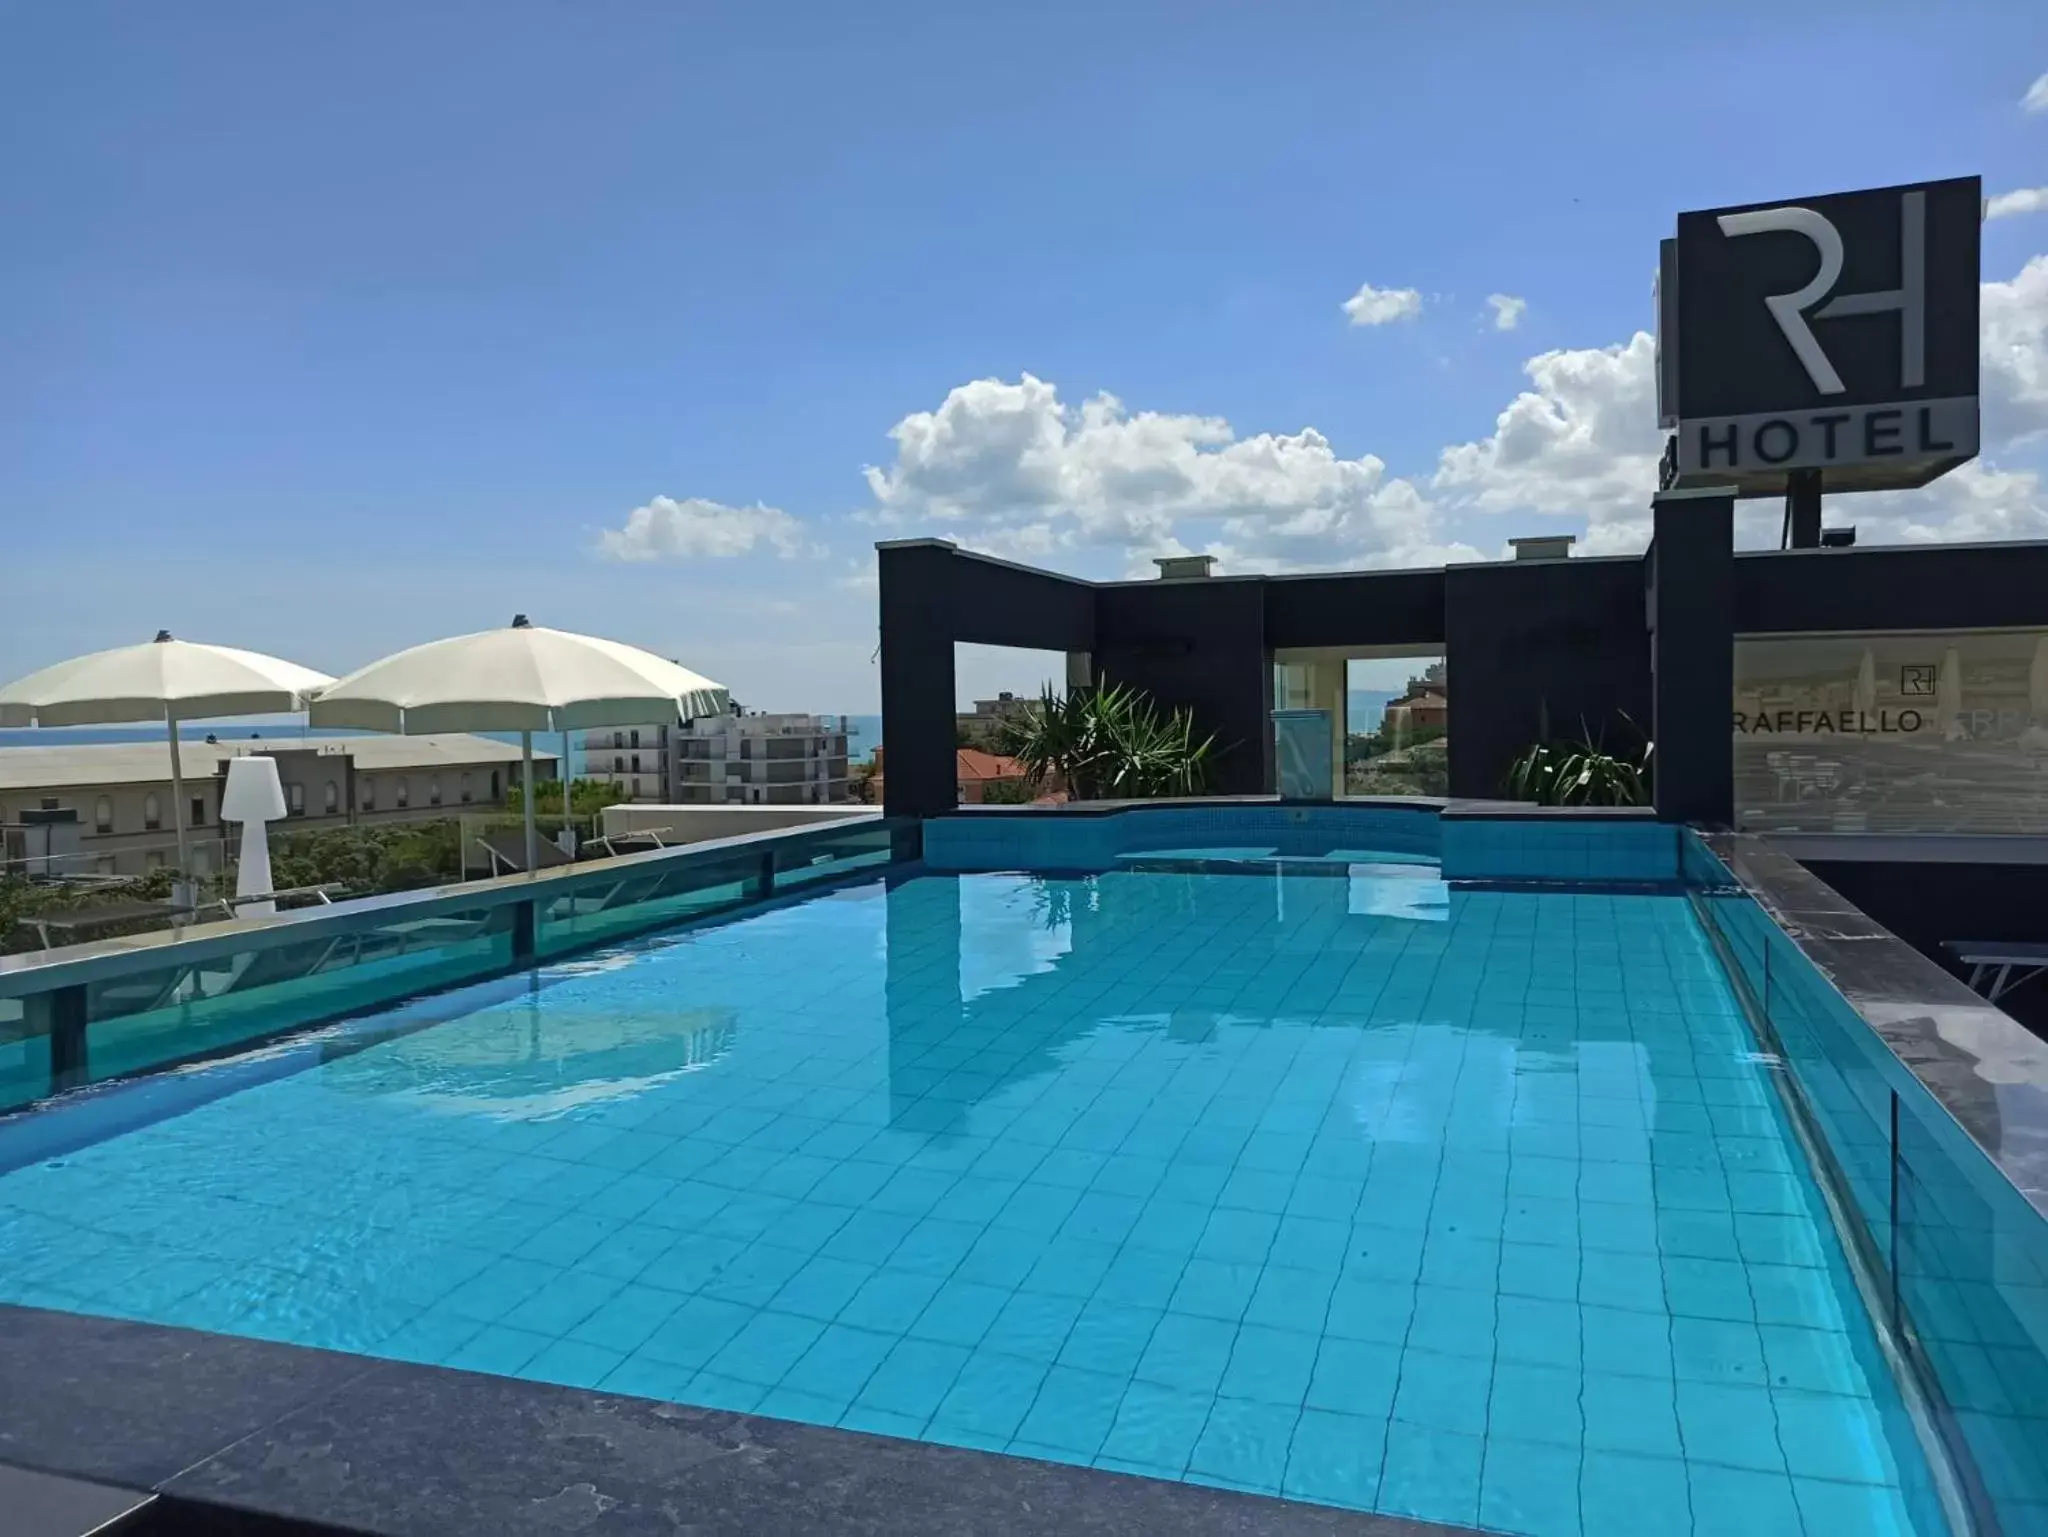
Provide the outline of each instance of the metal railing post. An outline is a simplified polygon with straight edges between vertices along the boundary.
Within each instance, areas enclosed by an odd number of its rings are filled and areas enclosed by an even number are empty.
[[[88,1072],[87,1021],[87,986],[78,984],[27,995],[23,1000],[25,1020],[31,1034],[47,1034],[50,1054],[50,1090],[54,1093],[86,1081]]]

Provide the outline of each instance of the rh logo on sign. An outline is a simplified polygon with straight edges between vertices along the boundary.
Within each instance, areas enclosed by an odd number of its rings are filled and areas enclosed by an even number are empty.
[[[1820,262],[1807,284],[1791,292],[1765,296],[1764,303],[1817,390],[1824,395],[1841,395],[1847,387],[1808,322],[1806,312],[1826,297],[1840,278],[1845,254],[1839,230],[1825,215],[1804,206],[1787,206],[1720,215],[1717,222],[1724,235],[1735,237],[1778,231],[1800,234],[1813,244]],[[1813,318],[1819,320],[1896,311],[1900,317],[1900,387],[1915,390],[1925,383],[1926,193],[1915,189],[1900,195],[1900,286],[1894,289],[1841,295],[1815,309]]]
[[[1909,697],[1933,697],[1937,692],[1937,669],[1934,665],[1906,664],[1900,669],[1900,690],[1903,695]]]

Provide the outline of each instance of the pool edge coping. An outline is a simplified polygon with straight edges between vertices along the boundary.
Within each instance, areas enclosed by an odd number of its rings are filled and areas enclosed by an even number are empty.
[[[543,1537],[581,1510],[623,1537],[674,1531],[674,1501],[691,1502],[704,1531],[741,1534],[880,1529],[905,1534],[1099,1533],[1109,1537],[1238,1537],[1251,1529],[1275,1537],[1483,1537],[1471,1528],[998,1452],[144,1322],[0,1304],[0,1464],[159,1496],[166,1507],[382,1537]],[[178,1406],[198,1407],[208,1426],[187,1429],[165,1423]]]
[[[1883,1048],[1893,1067],[1919,1086],[2039,1216],[2048,1220],[2048,1044],[1838,893],[1791,854],[1757,836],[1698,828],[1699,840]],[[2023,1071],[2021,1080],[1991,1076],[1986,1068]],[[2019,1136],[2007,1131],[2008,1120],[2023,1122]]]

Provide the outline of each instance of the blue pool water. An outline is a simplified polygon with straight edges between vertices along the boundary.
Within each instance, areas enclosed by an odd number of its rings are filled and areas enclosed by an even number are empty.
[[[1428,867],[1347,876],[1119,871],[1080,880],[994,875],[879,881],[546,970],[529,985],[468,995],[451,1017],[0,1176],[0,1298],[568,1383],[1536,1535],[1907,1533],[1924,1472],[1818,1199],[1730,994],[1686,905],[1677,898],[1449,891]]]

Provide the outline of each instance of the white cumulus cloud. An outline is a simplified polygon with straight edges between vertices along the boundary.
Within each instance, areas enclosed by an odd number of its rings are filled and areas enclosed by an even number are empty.
[[[601,532],[597,552],[609,559],[634,562],[737,557],[764,548],[786,558],[810,552],[801,522],[784,510],[763,505],[732,507],[702,498],[675,499],[662,495],[631,511],[622,527]]]
[[[2048,73],[2044,73],[2032,83],[2021,102],[2022,110],[2031,113],[2048,112]]]
[[[1527,299],[1500,293],[1487,295],[1487,303],[1494,311],[1493,322],[1496,330],[1509,331],[1517,328],[1527,308]]]
[[[938,533],[987,552],[1036,563],[1149,576],[1150,557],[1204,551],[1235,572],[1448,563],[1497,548],[1501,517],[1531,520],[1507,533],[1583,527],[1584,554],[1638,553],[1647,543],[1663,433],[1655,425],[1654,339],[1640,331],[1609,346],[1548,350],[1526,360],[1526,386],[1495,415],[1490,432],[1441,448],[1429,474],[1397,476],[1376,453],[1343,451],[1316,427],[1242,435],[1222,417],[1134,409],[1108,393],[1069,403],[1054,383],[1029,375],[959,384],[932,409],[905,415],[891,431],[893,458],[864,472],[873,503],[864,517],[897,533]],[[1831,520],[1855,522],[1865,544],[2048,537],[2048,490],[2033,445],[2048,438],[2048,254],[1981,288],[1984,457],[1918,491],[1831,498]],[[1740,504],[1737,534],[1745,545],[1776,544],[1782,507],[1766,498]]]
[[[1986,201],[1985,218],[1993,220],[2048,210],[2048,187],[2032,187],[1993,195]]]
[[[1353,326],[1371,327],[1413,317],[1420,313],[1423,301],[1419,291],[1411,288],[1376,288],[1365,282],[1341,307]]]
[[[1315,428],[1240,437],[1223,418],[1132,410],[1105,393],[1075,405],[1061,401],[1056,385],[1025,373],[1016,383],[986,378],[955,387],[935,410],[906,415],[892,430],[896,460],[865,471],[880,522],[935,528],[989,552],[1031,560],[1078,547],[1118,552],[1133,566],[1154,555],[1207,549],[1237,570],[1340,564],[1420,564],[1473,556],[1471,548],[1442,540],[1436,510],[1412,482],[1390,476],[1378,456],[1345,457]]]
[[[1860,543],[1918,543],[2038,540],[2048,535],[2048,500],[2037,471],[2004,469],[1980,457],[1918,490],[1861,494],[1832,500],[1829,520],[1855,524]]]
[[[1654,341],[1641,331],[1624,344],[1541,353],[1524,364],[1531,385],[1498,414],[1492,435],[1443,449],[1430,488],[1451,517],[1470,511],[1585,518],[1588,554],[1640,551],[1649,540],[1650,508],[1664,436],[1655,425]],[[2012,280],[1982,284],[1980,337],[1984,460],[1972,463],[1919,491],[1860,495],[1834,502],[1842,519],[1857,523],[1866,543],[2036,537],[2048,529],[2039,474],[1995,466],[2000,454],[2048,436],[2048,256],[2036,256]],[[1741,505],[1742,533],[1749,542],[1776,538],[1777,507],[1755,500]]]
[[[2048,434],[2048,255],[2036,255],[2009,281],[1983,283],[1980,301],[1980,325],[1984,442],[1990,449]]]
[[[1637,332],[1630,341],[1602,348],[1547,351],[1523,365],[1531,385],[1498,414],[1492,436],[1443,449],[1431,487],[1463,507],[1486,512],[1532,511],[1587,518],[1589,551],[1596,554],[1640,547],[1647,537],[1649,495],[1654,488],[1662,440],[1655,423],[1654,341],[1647,332]]]

